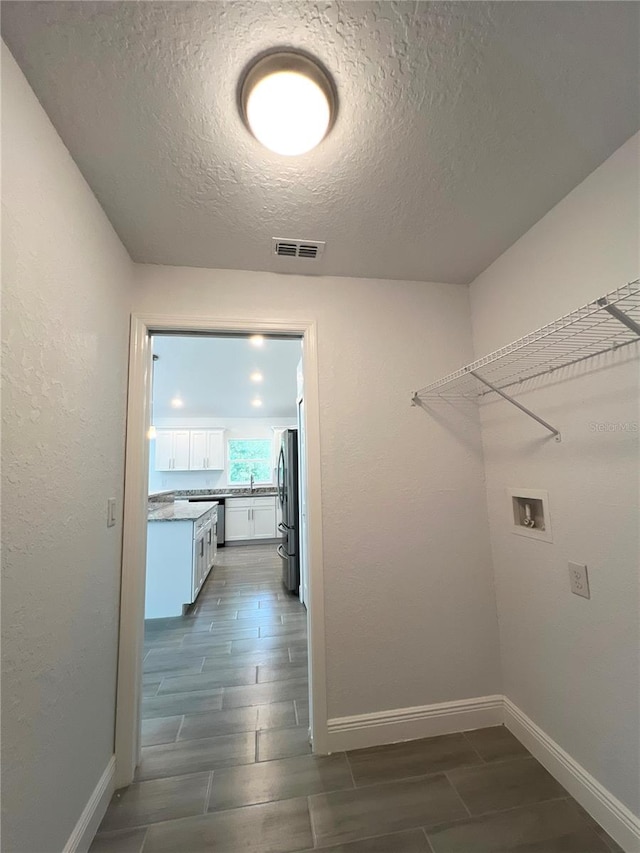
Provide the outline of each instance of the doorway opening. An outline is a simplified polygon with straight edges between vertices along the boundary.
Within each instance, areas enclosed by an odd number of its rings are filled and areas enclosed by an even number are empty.
[[[202,751],[224,749],[256,750],[255,760],[299,754],[325,751],[326,713],[321,607],[314,607],[314,588],[321,590],[321,571],[313,572],[321,537],[315,534],[314,518],[319,516],[319,439],[314,327],[265,329],[238,323],[161,323],[133,318],[127,447],[121,636],[116,733],[116,785],[129,785],[138,766],[138,778],[159,778],[157,747],[192,740],[186,753],[193,773],[193,747],[201,740]]]

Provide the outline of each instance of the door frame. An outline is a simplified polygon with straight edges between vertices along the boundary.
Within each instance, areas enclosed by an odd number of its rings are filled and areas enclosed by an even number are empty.
[[[131,784],[140,758],[140,720],[144,623],[149,446],[147,435],[150,425],[152,360],[151,335],[157,332],[275,334],[303,338],[303,369],[305,385],[305,435],[306,443],[309,587],[308,620],[308,646],[311,734],[314,753],[325,754],[328,750],[322,523],[318,364],[316,321],[274,321],[174,315],[145,314],[131,315],[126,443],[122,565],[116,713],[115,728],[116,789]]]

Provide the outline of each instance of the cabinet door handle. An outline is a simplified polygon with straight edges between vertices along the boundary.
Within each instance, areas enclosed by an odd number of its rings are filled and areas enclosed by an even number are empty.
[[[248,516],[248,520],[249,522],[251,517],[250,514],[250,509],[247,510]]]

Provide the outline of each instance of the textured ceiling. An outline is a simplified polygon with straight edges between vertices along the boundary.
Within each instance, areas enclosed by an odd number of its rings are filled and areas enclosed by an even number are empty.
[[[201,417],[234,418],[295,418],[297,389],[296,368],[302,356],[301,341],[266,338],[261,348],[254,348],[247,338],[184,336],[168,336],[156,335],[153,340],[153,352],[160,357],[154,363],[153,418],[173,417],[188,418]],[[256,371],[263,373],[263,382],[255,383],[250,380],[250,374]],[[171,399],[178,396],[185,405],[179,409],[171,408]],[[252,406],[251,400],[258,396],[264,403],[259,409]]]
[[[136,262],[442,281],[467,283],[639,128],[639,4],[623,2],[346,2],[3,2],[2,34],[69,149]],[[236,88],[240,72],[254,55],[278,45],[298,47],[317,55],[334,75],[340,102],[337,122],[327,139],[314,151],[297,158],[282,158],[263,149],[247,132],[236,110]],[[273,236],[326,240],[325,255],[317,264],[271,256]]]

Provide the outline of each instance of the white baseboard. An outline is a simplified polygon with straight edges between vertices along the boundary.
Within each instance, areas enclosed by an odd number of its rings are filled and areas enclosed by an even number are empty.
[[[115,756],[112,756],[89,799],[64,848],[63,853],[87,853],[93,839],[107,808],[114,790],[115,762]]]
[[[501,724],[503,720],[503,696],[495,695],[456,701],[384,711],[354,716],[329,719],[327,724],[329,752],[335,752],[428,737]]]
[[[504,722],[507,727],[627,853],[640,853],[640,819],[602,785],[505,696],[504,703]]]

